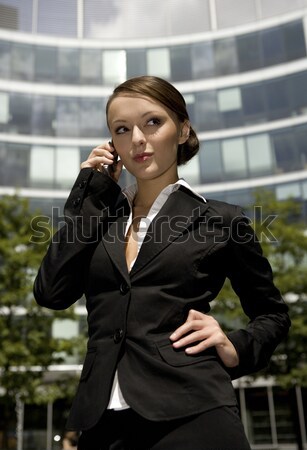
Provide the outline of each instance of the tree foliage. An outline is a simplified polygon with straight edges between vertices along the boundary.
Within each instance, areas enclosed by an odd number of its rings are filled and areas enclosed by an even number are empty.
[[[5,393],[0,402],[9,405],[17,398],[29,403],[39,403],[67,397],[75,384],[71,376],[65,379],[62,375],[61,380],[51,378],[48,369],[50,365],[62,363],[67,355],[72,355],[79,351],[85,341],[82,337],[74,339],[59,339],[52,337],[52,323],[56,317],[74,319],[74,313],[72,309],[62,312],[54,312],[38,306],[34,300],[32,291],[34,279],[52,234],[52,230],[48,223],[48,218],[30,212],[28,201],[17,196],[5,196],[0,199],[0,386]],[[44,233],[35,231],[39,222],[44,221]]]
[[[307,239],[306,224],[300,220],[302,204],[292,199],[279,202],[271,192],[261,190],[256,193],[255,203],[248,213],[265,255],[269,260],[273,269],[275,283],[280,290],[289,306],[289,313],[292,323],[289,335],[286,340],[279,345],[271,361],[269,368],[255,375],[267,376],[274,375],[281,386],[288,387],[298,384],[302,386],[307,386],[307,278]],[[213,307],[213,313],[217,314],[227,330],[246,325],[246,318],[243,313],[238,299],[233,292],[228,281],[223,289]]]

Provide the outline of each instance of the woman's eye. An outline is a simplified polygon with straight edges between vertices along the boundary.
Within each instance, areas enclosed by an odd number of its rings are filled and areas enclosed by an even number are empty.
[[[127,127],[123,126],[118,127],[115,131],[116,133],[117,134],[122,134],[126,132],[128,130]]]
[[[152,118],[146,123],[149,125],[160,125],[161,121],[160,119],[156,118]]]

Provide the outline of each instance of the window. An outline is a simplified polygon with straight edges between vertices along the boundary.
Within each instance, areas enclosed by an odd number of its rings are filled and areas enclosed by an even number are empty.
[[[199,93],[195,94],[195,125],[198,130],[210,130],[217,129],[221,128],[221,120],[220,115],[218,110],[217,101],[216,91],[206,91]]]
[[[57,50],[55,47],[39,46],[35,46],[35,80],[40,81],[49,81],[54,82],[56,78],[57,68]]]
[[[55,97],[35,95],[32,99],[32,133],[35,135],[45,135],[50,136],[54,135],[55,131],[54,127],[55,123],[56,111],[55,112],[56,99]]]
[[[307,82],[307,72],[304,72],[296,74],[288,77],[287,76],[289,88],[289,97],[291,104],[291,110],[295,113],[298,115],[307,114],[307,88],[306,90]]]
[[[94,98],[80,98],[80,137],[102,137],[103,124],[105,121],[105,114],[102,100]]]
[[[181,177],[185,178],[187,182],[193,185],[199,184],[200,180],[200,165],[198,155],[196,155],[186,164],[178,167],[180,177]]]
[[[77,35],[77,0],[52,0],[52,7],[50,7],[50,0],[39,0],[38,5],[38,33],[43,34],[74,37]]]
[[[54,147],[40,146],[33,146],[31,150],[30,159],[30,187],[44,187],[48,188],[53,187],[54,173]]]
[[[70,188],[80,170],[80,159],[79,148],[75,147],[60,147],[60,146],[55,149],[55,186],[61,188]]]
[[[145,50],[141,49],[129,49],[131,50],[127,50],[127,77],[130,78],[142,75],[146,73],[146,54]]]
[[[220,145],[220,141],[207,141],[205,142],[201,142],[199,155],[200,161],[201,181],[205,183],[210,182],[217,182],[223,180],[223,168],[221,152]]]
[[[55,319],[52,323],[52,337],[56,339],[69,339],[77,337],[79,333],[79,325],[77,320],[67,319]]]
[[[32,6],[33,0],[1,0],[0,11],[0,27],[15,30],[30,32],[32,31]]]
[[[79,83],[79,50],[74,48],[62,48],[58,47],[58,74],[57,81],[61,83],[66,83],[70,84],[71,83],[75,84]]]
[[[102,69],[102,57],[101,50],[91,49],[82,49],[80,52],[80,82],[83,84],[100,85],[102,81],[102,75],[101,71]]]
[[[34,61],[32,47],[33,46],[14,43],[12,43],[11,54],[12,78],[20,80],[26,80],[30,81],[33,80],[33,73]]]
[[[247,137],[247,150],[249,169],[250,173],[255,176],[260,175],[264,175],[269,174],[273,172],[273,158],[269,136],[266,134],[260,134],[256,135]]]
[[[234,38],[230,38],[217,40],[214,43],[215,63],[216,75],[219,76],[231,74],[238,72],[238,65],[236,47]]]
[[[192,78],[191,69],[191,61],[190,46],[179,46],[177,47],[171,47],[170,53],[171,57],[171,65],[172,81],[180,81],[189,80]]]
[[[247,417],[248,425],[247,436],[251,445],[257,445],[272,444],[272,432],[271,427],[269,406],[267,390],[266,388],[251,388],[249,389],[245,389],[245,396],[247,412]]]
[[[252,0],[216,0],[216,5],[218,24],[218,28],[226,28],[231,27],[249,22],[256,21],[257,18],[256,13],[255,2]]]
[[[11,53],[10,47],[10,43],[4,41],[0,41],[0,77],[3,78],[9,78],[10,76],[10,51]]]
[[[300,169],[302,168],[302,162],[299,155],[296,147],[293,133],[291,129],[279,131],[271,133],[272,140],[274,148],[277,168],[278,172],[287,172]]]
[[[259,41],[259,33],[251,33],[249,34],[243,35],[236,37],[238,57],[239,70],[242,72],[256,69],[262,67],[262,62]]]
[[[286,184],[280,185],[276,187],[276,194],[277,200],[286,200],[290,198],[300,198],[301,196],[300,184],[298,183],[288,183]]]
[[[283,32],[284,42],[286,57],[287,61],[305,57],[306,55],[306,46],[305,41],[304,30],[303,25],[301,21],[297,21],[284,25],[282,30]]]
[[[4,123],[5,128],[4,129],[5,131],[6,125],[9,121],[9,94],[7,93],[0,92],[0,131],[2,128]]]
[[[56,122],[56,136],[66,136],[75,137],[79,136],[79,99],[71,97],[58,97],[57,101]]]
[[[241,93],[239,88],[231,88],[218,91],[218,105],[222,120],[225,127],[231,127],[238,126],[242,124],[242,108]]]
[[[223,163],[226,176],[229,179],[247,177],[247,165],[245,149],[244,140],[241,138],[235,138],[233,139],[222,140],[222,151]]]
[[[299,155],[300,165],[301,169],[306,169],[307,167],[307,144],[306,146],[307,140],[307,125],[305,124],[293,128],[295,143],[297,147]]]
[[[123,50],[109,50],[103,52],[102,59],[103,79],[103,83],[113,85],[125,81],[126,77],[126,52]]]
[[[290,116],[290,104],[288,87],[287,78],[282,79],[282,78],[265,83],[265,94],[268,107],[268,116],[270,120],[275,120],[281,118]]]
[[[270,29],[264,30],[260,32],[260,39],[262,50],[263,58],[263,62],[264,66],[268,66],[280,63],[285,61],[286,59],[283,36],[281,27],[275,27]]]
[[[191,62],[192,78],[195,79],[208,78],[213,77],[215,72],[214,59],[213,46],[212,42],[205,42],[201,43],[193,44],[191,48]]]
[[[29,145],[13,143],[0,143],[0,158],[1,162],[0,169],[0,184],[5,186],[22,187],[28,187],[28,175],[29,161],[30,147]]]
[[[149,49],[147,52],[147,71],[148,75],[158,76],[166,79],[170,79],[171,69],[170,64],[170,60],[169,49],[165,48],[159,49]]]
[[[297,428],[298,419],[298,409],[297,400],[295,396],[295,389],[288,390],[279,388],[277,386],[273,388],[275,411],[277,434],[278,444],[286,444],[292,443],[295,445],[300,439],[296,432]]]
[[[265,99],[264,86],[261,84],[256,84],[252,85],[242,86],[241,89],[242,101],[244,117],[245,124],[248,124],[258,122],[264,122],[266,119],[266,110]]]
[[[31,134],[31,95],[14,93],[10,95],[10,130],[12,133],[23,134]]]

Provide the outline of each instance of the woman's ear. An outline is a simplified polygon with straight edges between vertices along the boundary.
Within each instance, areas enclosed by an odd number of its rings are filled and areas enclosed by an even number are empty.
[[[183,144],[184,143],[188,140],[190,133],[190,123],[187,119],[181,126],[181,128],[179,140],[179,144]]]

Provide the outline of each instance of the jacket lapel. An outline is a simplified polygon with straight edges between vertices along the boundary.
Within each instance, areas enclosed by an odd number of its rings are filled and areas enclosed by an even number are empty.
[[[107,231],[103,235],[102,242],[111,259],[117,267],[124,279],[130,284],[129,276],[126,263],[125,254],[125,232],[126,226],[130,212],[130,208],[127,199],[123,195],[122,201],[118,202],[115,209],[117,214],[113,216],[115,217],[110,216],[108,220],[108,227]]]
[[[203,216],[208,207],[207,203],[203,202],[185,187],[181,186],[178,190],[172,193],[150,225],[137,258],[130,273],[131,277],[144,267],[151,260],[155,257],[189,228],[193,222]]]

